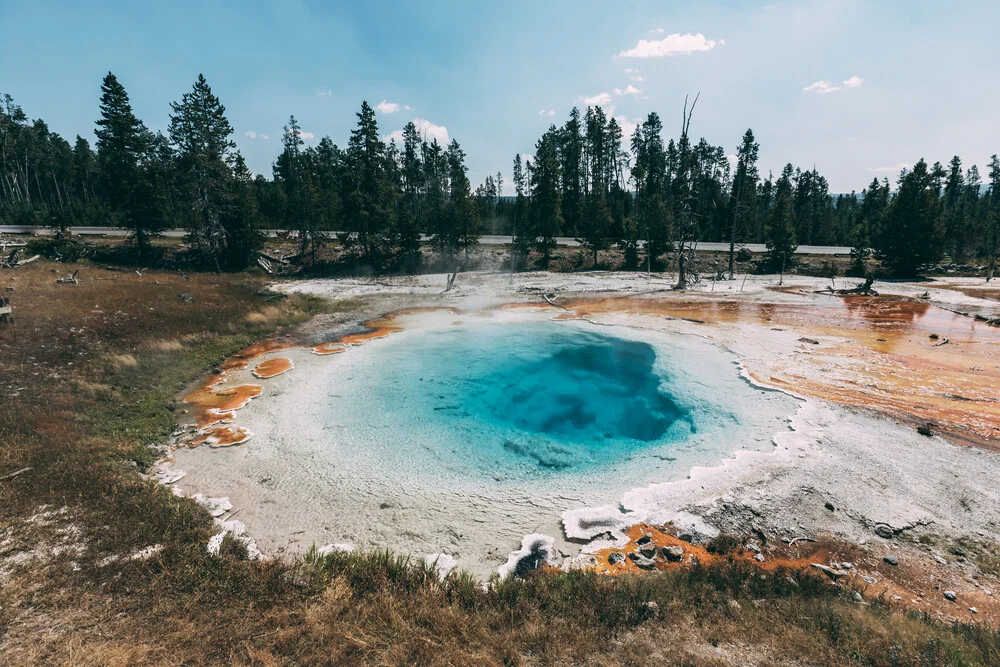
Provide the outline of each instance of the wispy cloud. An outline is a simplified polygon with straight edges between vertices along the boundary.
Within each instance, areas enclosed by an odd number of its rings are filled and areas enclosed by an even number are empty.
[[[690,34],[673,33],[659,40],[650,40],[640,39],[634,48],[621,51],[616,57],[641,58],[654,58],[678,55],[687,55],[697,52],[705,52],[725,44],[725,40],[709,40],[702,33]]]
[[[616,88],[614,90],[615,95],[619,96],[628,95],[639,95],[642,91],[633,86],[634,85],[629,84],[624,90]]]
[[[311,140],[315,139],[315,134],[312,132],[305,131],[301,131],[300,136],[302,140]]]
[[[244,134],[247,138],[251,140],[255,140],[259,139],[262,140],[269,140],[269,135],[261,133],[251,130],[244,132]]]
[[[332,96],[332,90],[326,90],[322,91],[319,91],[318,94],[320,96]]]
[[[591,97],[582,96],[578,99],[586,106],[606,106],[612,102],[612,95],[606,92],[602,92]]]
[[[245,134],[246,137],[253,140],[257,138],[257,134],[256,132],[251,130],[252,131],[246,131]]]
[[[624,71],[632,81],[639,82],[645,81],[644,77],[640,73],[638,69],[632,68],[625,68]]]
[[[802,89],[807,92],[813,92],[819,94],[828,94],[861,87],[864,82],[864,78],[857,76],[853,76],[838,85],[826,80],[817,81]]]
[[[442,125],[437,125],[423,118],[414,118],[412,121],[416,127],[417,131],[420,136],[428,141],[437,140],[439,144],[446,145],[450,142],[448,131],[446,127]],[[393,132],[384,138],[387,143],[394,140],[400,145],[403,141],[403,133],[401,129]]]
[[[871,173],[897,173],[905,169],[910,169],[913,165],[909,163],[900,163],[890,166],[886,166],[870,167],[866,170]]]
[[[552,117],[556,115],[556,111],[553,109],[541,109],[538,113],[539,116],[545,116]]]

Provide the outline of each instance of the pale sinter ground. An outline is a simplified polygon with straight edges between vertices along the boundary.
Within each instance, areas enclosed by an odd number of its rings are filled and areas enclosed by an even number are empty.
[[[732,445],[726,460],[689,458],[663,470],[663,479],[617,480],[608,494],[571,493],[559,488],[518,498],[470,498],[467,506],[429,511],[429,506],[375,479],[358,486],[353,509],[368,505],[383,513],[376,527],[336,502],[335,478],[325,478],[299,426],[302,416],[289,409],[297,403],[281,394],[307,391],[307,381],[296,387],[296,375],[308,377],[308,369],[345,361],[353,353],[374,353],[379,340],[328,359],[302,351],[282,352],[297,364],[292,372],[266,382],[264,395],[238,415],[236,421],[257,433],[247,444],[231,449],[178,449],[174,468],[188,474],[175,484],[186,494],[225,495],[264,553],[301,552],[310,546],[343,543],[388,547],[420,557],[441,552],[457,558],[457,564],[484,578],[519,547],[521,524],[499,527],[489,517],[507,501],[536,523],[522,533],[542,533],[556,537],[556,552],[571,562],[585,540],[633,522],[670,522],[701,535],[758,529],[775,536],[830,534],[880,550],[899,549],[898,543],[875,536],[873,528],[884,523],[896,530],[999,539],[1000,455],[982,449],[959,446],[939,437],[928,438],[886,417],[814,399],[784,402],[794,430],[779,427],[766,447]],[[319,317],[305,329],[318,342],[358,329],[359,323],[376,315],[413,307],[446,307],[469,311],[514,302],[535,303],[547,318],[558,313],[541,299],[544,292],[562,299],[608,293],[673,299],[672,276],[632,274],[461,273],[453,290],[443,294],[446,276],[301,281],[278,286],[282,290],[306,292],[337,300],[364,300],[356,313]],[[610,314],[598,319],[655,338],[659,333],[712,339],[704,344],[728,351],[750,369],[768,367],[794,351],[800,334],[751,326],[711,327],[664,317]],[[998,304],[947,288],[958,285],[970,291],[986,285],[973,279],[950,279],[946,282],[878,283],[881,293],[927,298],[935,306],[996,317]],[[743,281],[708,283],[683,294],[688,297],[796,304],[816,303],[830,296],[772,291],[776,276],[753,277]],[[829,280],[793,276],[784,280],[809,292],[828,287]],[[602,517],[606,525],[584,530],[579,519]],[[583,550],[607,543],[601,539]]]

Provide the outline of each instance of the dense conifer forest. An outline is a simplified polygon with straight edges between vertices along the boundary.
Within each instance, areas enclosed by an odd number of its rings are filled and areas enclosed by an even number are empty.
[[[484,233],[511,235],[514,267],[526,267],[529,252],[536,251],[545,267],[559,236],[577,237],[597,262],[598,251],[613,246],[623,249],[626,268],[659,268],[655,259],[686,240],[768,244],[768,268],[782,270],[798,244],[852,246],[855,267],[862,273],[869,258],[877,258],[891,275],[912,275],[921,265],[947,257],[956,263],[983,262],[991,276],[1000,244],[1000,159],[991,157],[985,182],[976,165],[965,168],[957,155],[946,165],[921,160],[892,182],[875,179],[861,193],[833,194],[819,171],[786,165],[779,174],[762,174],[758,166],[759,143],[748,128],[731,158],[726,147],[690,138],[686,129],[664,144],[665,125],[654,111],[629,136],[601,107],[574,108],[563,126],[552,125],[536,142],[534,157],[514,156],[511,184],[498,173],[473,189],[467,174],[466,154],[455,139],[446,146],[422,136],[412,122],[405,126],[401,145],[383,140],[372,107],[363,102],[346,147],[338,147],[328,136],[307,148],[294,115],[288,120],[270,178],[250,173],[234,142],[224,106],[202,75],[172,106],[167,134],[154,133],[135,115],[124,87],[111,72],[103,79],[94,144],[78,135],[71,145],[39,119],[32,120],[8,94],[0,98],[0,224],[46,226],[63,233],[75,225],[128,228],[140,256],[150,251],[150,238],[165,228],[186,228],[190,247],[211,267],[234,270],[251,265],[268,229],[293,230],[307,259],[337,230],[352,260],[380,271],[418,269],[422,234],[444,258],[458,260]]]

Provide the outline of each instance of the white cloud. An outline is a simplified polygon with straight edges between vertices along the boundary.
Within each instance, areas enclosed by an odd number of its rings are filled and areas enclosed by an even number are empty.
[[[254,131],[245,131],[245,136],[250,139],[253,140],[257,138],[257,133]]]
[[[644,77],[640,73],[638,69],[632,68],[624,68],[624,71],[630,80],[637,82],[645,81]]]
[[[384,99],[380,103],[375,106],[375,110],[379,113],[384,114],[390,114],[398,112],[401,109],[400,104],[396,103],[391,103]]]
[[[267,140],[269,139],[269,135],[265,134],[260,134],[259,137],[263,140]]]
[[[313,132],[301,131],[300,134],[300,138],[303,140],[311,140],[315,138],[315,134]]]
[[[686,55],[696,52],[704,52],[725,44],[724,40],[708,40],[702,33],[694,34],[685,34],[673,33],[660,40],[650,40],[640,39],[634,48],[620,52],[617,57],[644,58],[661,57],[679,55]]]
[[[642,91],[632,86],[634,85],[629,84],[625,90],[614,88],[614,92],[616,96],[630,95],[639,95]]]
[[[437,125],[422,118],[414,118],[412,121],[416,127],[418,134],[429,142],[435,139],[442,145],[447,145],[450,141],[448,131],[445,126]],[[387,143],[394,140],[398,144],[403,143],[403,134],[402,130],[396,130],[383,139]]]
[[[582,96],[578,99],[586,106],[607,106],[612,100],[612,96],[606,92],[603,92],[591,97]]]
[[[814,92],[818,94],[826,94],[838,92],[849,89],[858,88],[862,86],[864,79],[858,76],[853,76],[848,79],[843,81],[841,85],[835,85],[829,81],[823,80],[817,81],[802,89],[807,92]]]
[[[541,109],[538,113],[539,116],[546,116],[551,117],[556,115],[556,111],[553,109],[548,110],[544,109]]]
[[[818,94],[827,94],[839,91],[841,87],[833,85],[830,81],[821,80],[813,83],[803,88],[804,91],[809,92],[814,92]]]
[[[659,34],[663,34],[665,33],[665,29],[661,28],[657,28],[650,31],[650,33]]]
[[[321,96],[332,96],[332,91],[330,90],[326,90],[324,91],[319,91],[318,95]]]
[[[630,121],[626,116],[614,116],[615,119],[622,131],[623,143],[624,146],[629,146],[631,137],[635,130],[638,120],[636,122]]]
[[[866,170],[871,173],[897,173],[904,169],[908,169],[912,167],[912,164],[908,163],[898,163],[898,164],[890,166],[870,167]]]

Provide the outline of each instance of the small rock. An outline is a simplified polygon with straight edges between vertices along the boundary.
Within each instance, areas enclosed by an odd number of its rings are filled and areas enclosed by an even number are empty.
[[[862,575],[862,579],[867,583],[873,585],[878,583],[878,579],[877,578],[865,575]]]
[[[625,556],[622,552],[614,551],[609,554],[608,559],[609,564],[613,565],[622,564],[625,560]]]
[[[883,558],[884,562],[892,566],[898,566],[898,560],[896,556],[892,555],[888,555]]]
[[[938,555],[934,555],[934,560],[939,564],[943,565],[947,565],[947,560],[942,557]]]
[[[864,601],[864,599],[861,593],[857,591],[856,590],[853,594],[853,598],[855,602],[859,602],[859,603]]]
[[[893,595],[891,596],[894,601],[900,601],[902,598],[898,595]]]
[[[917,427],[917,430],[919,434],[923,435],[928,437],[933,435],[932,429],[933,425],[930,421]]]
[[[949,591],[944,591],[944,596],[947,600],[952,601],[956,601],[957,597],[956,593],[953,591],[947,590]]]
[[[753,543],[747,543],[745,546],[746,549],[756,554],[762,553],[760,547]]]
[[[761,563],[765,562],[765,557],[760,553],[756,553],[754,557],[757,562],[761,562]]]
[[[739,611],[743,608],[738,601],[734,599],[728,601],[728,606],[735,611]]]
[[[854,564],[850,562],[841,562],[840,564],[840,568],[843,569],[847,570],[851,570],[854,568]]]
[[[952,553],[956,556],[961,557],[966,557],[966,553],[963,549],[956,547],[952,549]]]
[[[650,542],[640,546],[639,551],[642,555],[648,558],[654,558],[658,547],[654,543]]]
[[[641,537],[636,541],[636,544],[641,547],[642,546],[651,543],[653,540],[652,534],[648,532]]]
[[[676,537],[680,540],[685,542],[692,543],[694,538],[692,534],[688,533],[681,533]]]
[[[829,510],[830,512],[835,511],[835,506],[830,502],[826,502],[824,505],[825,509]]]
[[[803,338],[798,339],[800,343],[801,342],[816,345],[820,344],[819,343],[819,341],[811,338],[805,337],[801,337]]]
[[[978,609],[975,607],[969,607],[969,611],[974,614],[978,614]]]
[[[659,607],[657,602],[653,601],[645,602],[644,608],[645,606],[647,617],[655,618],[659,618]]]
[[[818,563],[812,563],[810,566],[821,571],[828,575],[830,578],[835,580],[847,575],[846,570],[837,569]]]
[[[679,562],[683,557],[684,552],[682,548],[678,546],[667,546],[662,549],[663,556],[668,560],[674,562]]]
[[[655,562],[651,559],[644,556],[638,553],[633,552],[628,554],[628,556],[639,568],[646,569],[655,569]]]
[[[887,524],[882,523],[875,526],[874,532],[880,537],[886,539],[890,539],[894,536],[894,532],[891,526]]]

